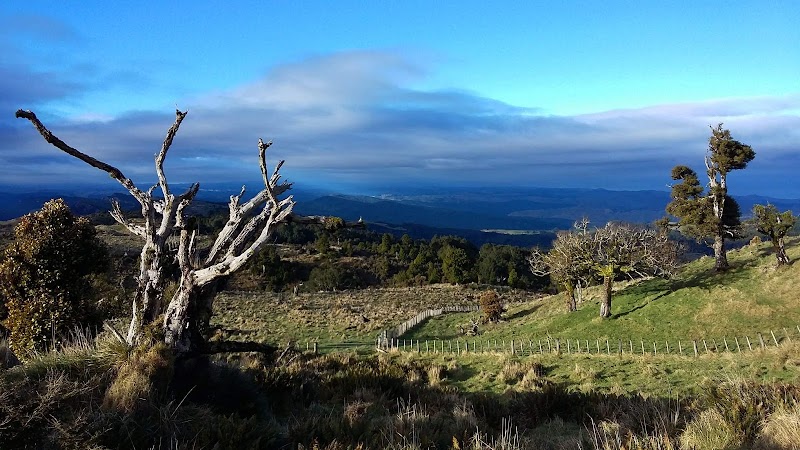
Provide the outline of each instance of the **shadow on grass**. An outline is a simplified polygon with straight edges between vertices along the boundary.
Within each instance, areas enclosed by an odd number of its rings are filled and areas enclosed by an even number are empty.
[[[511,314],[506,317],[506,320],[513,320],[519,318],[525,317],[530,315],[537,311],[542,305],[541,301],[535,305],[525,309],[522,309]]]
[[[665,290],[660,293],[653,298],[648,300],[641,304],[634,307],[630,310],[613,315],[614,318],[624,317],[649,305],[650,303],[655,301],[672,293],[672,290]]]

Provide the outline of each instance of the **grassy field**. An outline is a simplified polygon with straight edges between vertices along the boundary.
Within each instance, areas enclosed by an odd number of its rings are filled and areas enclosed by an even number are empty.
[[[521,303],[509,302],[505,321],[481,327],[481,339],[543,339],[549,336],[565,339],[628,341],[664,342],[669,340],[675,348],[678,340],[730,340],[747,335],[754,340],[757,333],[764,333],[768,338],[771,330],[781,337],[785,329],[798,339],[797,328],[800,323],[799,297],[795,285],[800,278],[800,265],[796,264],[778,269],[768,243],[729,252],[730,271],[718,274],[713,271],[713,259],[706,257],[689,264],[672,280],[653,279],[635,283],[617,283],[613,299],[613,318],[602,320],[599,316],[600,291],[596,288],[587,289],[577,312],[565,314],[562,296],[553,296]],[[418,327],[405,337],[412,339],[455,339],[459,337],[459,325],[470,322],[471,315],[453,314],[435,318]],[[791,241],[788,253],[793,260],[800,259],[800,241],[796,238]]]
[[[390,288],[335,292],[301,293],[295,296],[289,293],[257,292],[222,292],[215,299],[215,315],[212,319],[212,325],[218,328],[216,339],[251,340],[285,346],[287,342],[293,341],[303,348],[306,342],[317,342],[321,352],[350,349],[362,352],[373,352],[376,339],[380,331],[394,326],[423,310],[443,306],[476,304],[482,291],[474,288],[446,285],[434,285],[412,288]],[[510,290],[505,294],[519,304],[526,301],[535,294]]]

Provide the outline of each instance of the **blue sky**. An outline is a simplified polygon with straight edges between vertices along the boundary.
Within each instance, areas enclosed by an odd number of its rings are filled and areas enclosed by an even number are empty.
[[[0,3],[0,115],[0,184],[43,186],[52,183],[103,181],[104,176],[44,144],[29,124],[12,118],[16,108],[33,109],[63,140],[117,167],[143,185],[154,180],[152,160],[177,107],[190,111],[167,161],[167,174],[173,182],[257,181],[256,138],[274,139],[274,158],[285,158],[284,175],[299,185],[369,193],[392,192],[403,186],[496,186],[599,187],[611,189],[667,189],[669,169],[678,163],[701,169],[710,125],[724,122],[736,138],[753,146],[758,155],[747,169],[730,175],[731,191],[800,198],[800,184],[795,179],[800,153],[800,3],[716,1],[656,2],[445,1],[81,2],[26,1]]]

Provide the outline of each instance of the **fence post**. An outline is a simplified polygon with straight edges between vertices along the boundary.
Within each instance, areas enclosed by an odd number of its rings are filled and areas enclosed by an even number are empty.
[[[646,354],[645,353],[644,344],[643,340],[641,340],[641,343],[642,355]]]
[[[560,354],[560,342],[558,338],[555,338],[556,353],[559,354]]]
[[[514,355],[515,353],[515,348],[514,341],[512,338],[511,343],[511,354]]]
[[[667,354],[671,353],[670,352],[668,341],[665,341],[666,351]]]
[[[540,352],[541,355],[543,352],[541,341],[541,339],[538,339],[538,343]]]
[[[749,341],[749,336],[745,336],[746,338],[746,340],[748,344],[749,350],[752,351],[752,346],[750,340]]]
[[[773,331],[771,329],[770,332],[772,336],[775,343],[776,347],[779,345],[775,335]]]
[[[740,354],[741,353],[741,349],[740,346],[738,339],[738,337],[735,337],[735,341],[737,348],[737,350]]]
[[[549,335],[547,339],[548,353],[552,353],[552,351],[550,338]]]
[[[725,346],[726,352],[729,352],[730,351],[729,348],[726,338],[727,337],[723,337],[724,344]]]
[[[715,338],[714,337],[713,341],[715,352],[718,352],[718,346]]]
[[[707,347],[705,339],[702,340],[703,344],[703,345],[705,349],[706,353],[709,353],[708,347]]]
[[[452,341],[450,340],[448,340],[448,344],[449,352],[452,353]]]
[[[791,342],[791,339],[785,327],[783,329],[786,340],[789,340],[787,341]]]
[[[599,354],[600,352],[600,346],[599,339],[596,340],[597,353]]]
[[[678,342],[679,352],[679,354],[682,355],[682,347],[680,339]]]
[[[570,340],[568,338],[567,341],[567,353],[570,354],[571,352],[570,344]]]
[[[319,343],[315,342],[313,344],[313,351],[315,355],[318,354],[318,344]]]
[[[585,344],[587,353],[590,353],[590,350],[588,340],[585,340]]]
[[[698,355],[697,347],[697,343],[696,340],[693,340],[694,354],[696,358]]]
[[[657,355],[657,349],[655,341],[653,343],[654,352],[654,356]]]
[[[762,349],[764,349],[766,347],[765,344],[763,337],[761,333],[758,333],[758,335]]]
[[[633,351],[632,340],[629,339],[629,345],[630,353],[633,354]]]

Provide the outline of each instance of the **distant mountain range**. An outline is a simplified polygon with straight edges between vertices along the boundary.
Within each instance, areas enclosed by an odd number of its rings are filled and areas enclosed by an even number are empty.
[[[664,209],[669,200],[669,193],[664,191],[615,191],[600,189],[570,189],[540,188],[518,189],[476,189],[447,190],[410,194],[386,194],[378,196],[347,195],[298,190],[291,191],[297,200],[296,212],[307,215],[330,215],[352,220],[362,218],[375,229],[400,234],[407,232],[415,238],[429,237],[435,234],[460,234],[474,241],[535,243],[543,239],[551,239],[555,230],[569,228],[576,220],[585,217],[598,226],[612,220],[642,223],[650,223],[665,215]],[[117,198],[126,209],[138,209],[138,204],[126,193],[86,189],[71,191],[66,188],[52,191],[28,192],[13,192],[0,190],[0,220],[10,220],[41,207],[44,202],[55,197],[62,197],[77,214],[87,214],[108,210],[111,196]],[[202,190],[192,213],[202,215],[227,210],[226,203],[230,193],[238,193],[238,187],[222,186],[215,189]],[[736,196],[744,215],[748,216],[754,204],[772,203],[782,210],[800,211],[800,199],[778,199],[752,195]]]

